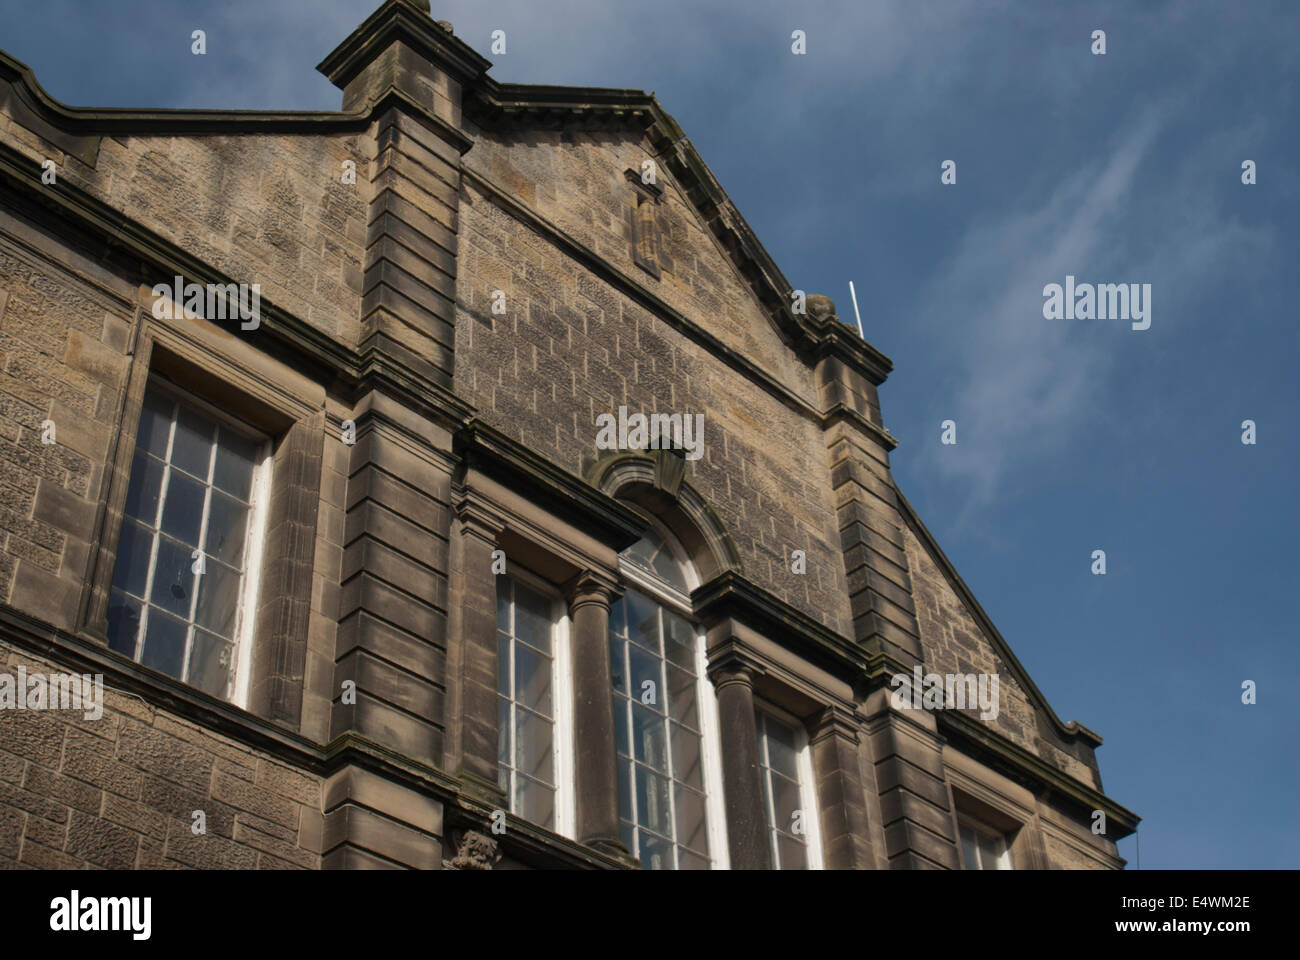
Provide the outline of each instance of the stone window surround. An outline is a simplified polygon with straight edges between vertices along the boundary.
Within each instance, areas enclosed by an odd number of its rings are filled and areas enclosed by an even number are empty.
[[[959,836],[958,821],[964,818],[999,831],[1006,839],[1012,869],[1043,869],[1047,867],[1044,844],[1037,822],[1033,796],[1007,781],[999,783],[1002,778],[963,755],[956,755],[950,746],[944,749],[944,765],[949,791],[954,836]],[[1014,797],[1009,794],[1024,792],[1026,796]]]
[[[107,604],[144,392],[151,376],[169,380],[183,393],[214,404],[272,438],[271,492],[263,551],[261,587],[253,639],[251,684],[248,711],[296,733],[300,729],[316,532],[321,492],[321,451],[324,439],[324,389],[285,369],[250,344],[234,341],[213,324],[198,319],[160,320],[152,316],[152,294],[142,286],[133,354],[126,390],[118,398],[117,435],[109,455],[87,563],[78,627],[83,635],[106,647]]]
[[[631,241],[631,254],[634,263],[657,280],[661,278],[658,251],[658,227],[655,214],[664,192],[662,187],[657,184],[644,184],[638,171],[628,168],[625,172],[625,177],[634,189],[634,201],[629,212],[629,233]]]
[[[795,735],[796,762],[801,807],[807,807],[804,819],[804,841],[807,848],[807,869],[820,869],[824,867],[821,844],[819,817],[817,811],[817,790],[813,771],[807,724],[800,718],[779,707],[760,696],[755,696],[755,712],[764,714],[767,722],[773,721],[792,729]],[[768,826],[771,831],[774,826],[769,819]]]
[[[607,650],[608,607],[621,588],[617,552],[567,520],[525,498],[511,485],[470,465],[454,489],[460,526],[478,529],[493,549],[504,550],[508,573],[514,565],[562,592],[569,601],[574,665],[582,664],[580,607],[593,605],[604,614],[599,644]],[[851,688],[802,659],[783,651],[781,645],[728,618],[706,633],[710,677],[716,688],[738,681],[749,687],[749,698],[742,696],[739,714],[748,718],[742,728],[757,753],[757,731],[753,721],[754,695],[800,720],[811,744],[829,737],[844,740],[850,750],[856,750],[858,741]],[[606,828],[601,835],[584,834],[584,813],[578,812],[576,841],[632,863],[617,838],[617,784],[610,771]],[[720,744],[724,770],[724,802],[728,799],[726,787],[738,767],[735,743],[728,740],[725,726]],[[736,844],[730,842],[732,866],[770,867],[765,820],[758,821],[763,857],[757,862],[736,859]],[[603,661],[592,688],[600,687],[604,700],[609,700],[609,664]],[[736,816],[727,805],[727,834],[731,842]],[[761,787],[755,775],[752,801],[761,803]],[[584,787],[580,781],[574,788],[581,806]],[[820,782],[827,773],[814,766],[814,779]],[[495,703],[492,715],[476,721],[496,724]],[[585,729],[581,717],[575,717],[574,731]],[[575,693],[580,694],[582,678],[575,678]],[[604,598],[592,602],[592,593]],[[818,820],[826,817],[822,806]]]
[[[825,869],[838,866],[828,859],[822,824],[849,817],[834,789],[825,793],[818,787],[834,775],[854,776],[854,769],[829,769],[826,758],[834,754],[817,748],[834,744],[855,757],[861,738],[850,686],[839,684],[768,637],[729,617],[711,627],[707,640],[709,671],[721,698],[723,687],[738,688],[742,696],[733,713],[738,717],[765,707],[788,723],[796,721],[809,746],[813,781],[808,788],[817,803],[817,837],[824,841],[815,858]],[[755,762],[750,778],[746,751],[750,737],[756,762],[758,748],[756,727],[751,719],[746,730],[733,718],[733,736],[722,738],[724,781],[728,787],[728,828],[732,843],[733,865],[749,869],[771,869],[767,821]],[[735,829],[737,821],[752,824],[747,834]]]

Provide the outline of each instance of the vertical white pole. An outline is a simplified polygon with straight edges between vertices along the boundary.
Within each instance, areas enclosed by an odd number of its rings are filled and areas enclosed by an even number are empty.
[[[853,282],[849,281],[850,290],[854,308],[857,325],[861,338],[865,341],[865,335],[863,329],[855,293]]]

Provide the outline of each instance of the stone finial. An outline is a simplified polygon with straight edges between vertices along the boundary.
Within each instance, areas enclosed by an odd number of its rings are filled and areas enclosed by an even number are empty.
[[[431,14],[431,5],[430,0],[401,0],[407,4],[426,14]]]
[[[830,320],[838,320],[834,301],[828,296],[816,294],[806,296],[806,308],[809,316],[819,321]]]
[[[454,33],[453,25],[450,21],[444,20],[436,20],[434,23],[446,32],[450,34]]]

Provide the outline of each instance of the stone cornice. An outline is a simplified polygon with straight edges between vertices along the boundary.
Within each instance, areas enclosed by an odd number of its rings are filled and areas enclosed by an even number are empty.
[[[495,543],[496,539],[505,528],[506,522],[496,513],[468,496],[459,500],[455,505],[455,514],[461,525],[462,533],[476,536],[489,543]]]
[[[418,6],[408,0],[387,0],[315,68],[337,86],[343,87],[380,52],[396,40],[401,40],[426,59],[446,69],[462,83],[474,83],[493,65],[463,41],[431,19],[427,3]]]
[[[443,802],[448,822],[487,824],[494,809],[455,778],[430,765],[400,754],[353,732],[346,733],[325,744],[318,743],[128,659],[87,638],[60,631],[5,604],[0,604],[0,639],[36,657],[46,658],[71,671],[104,675],[105,689],[137,698],[153,709],[168,712],[213,734],[227,737],[251,749],[259,750],[288,765],[324,779],[345,766],[357,766]],[[510,817],[508,846],[551,866],[574,868],[626,869],[628,861]]]
[[[805,322],[817,341],[811,355],[813,362],[832,355],[851,368],[861,373],[876,387],[883,383],[893,368],[892,361],[886,356],[856,334],[854,330],[836,318],[819,318],[809,317]]]
[[[1119,840],[1134,832],[1141,818],[1100,791],[1067,774],[1033,753],[990,729],[978,720],[956,710],[940,710],[935,712],[940,731],[954,746],[972,754],[974,758],[1016,780],[1046,789],[1077,804],[1082,811],[1100,810],[1105,813],[1108,825],[1107,839]]]
[[[695,613],[709,626],[726,617],[732,617],[784,646],[856,678],[867,670],[867,654],[858,644],[832,630],[733,571],[727,571],[692,591],[691,598]]]
[[[887,451],[891,451],[897,447],[899,441],[886,429],[873,423],[861,414],[838,401],[830,407],[825,413],[822,420],[823,431],[840,422],[848,422],[877,439]]]
[[[473,420],[454,435],[453,448],[465,468],[474,467],[590,534],[617,552],[636,542],[645,531],[645,522],[635,513],[583,480],[558,467],[481,421]]]
[[[828,737],[837,737],[854,744],[859,742],[859,722],[854,713],[841,706],[832,704],[825,707],[813,722],[809,741],[815,744]]]
[[[343,83],[388,44],[399,39],[462,80],[466,114],[481,124],[536,122],[541,118],[570,122],[626,125],[647,135],[661,162],[669,169],[788,347],[810,366],[829,351],[879,384],[891,367],[889,360],[838,321],[822,321],[792,312],[792,287],[679,126],[652,94],[630,89],[501,84],[485,75],[491,64],[408,0],[389,0],[317,67],[337,83]],[[279,133],[316,134],[364,129],[376,114],[396,102],[418,113],[463,152],[472,145],[466,135],[435,117],[432,110],[391,89],[377,102],[362,105],[351,111],[227,111],[86,109],[63,106],[42,90],[28,66],[0,51],[0,81],[8,81],[9,93],[0,90],[0,107],[8,103],[18,117],[70,153],[93,165],[100,135]],[[747,375],[804,415],[816,419],[817,412],[752,363],[707,334],[700,342],[729,364],[741,359]],[[620,286],[632,285],[670,325],[684,319],[630,278],[620,277]]]

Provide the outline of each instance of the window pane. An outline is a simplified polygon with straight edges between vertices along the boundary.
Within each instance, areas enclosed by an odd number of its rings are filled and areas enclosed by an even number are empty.
[[[136,441],[137,446],[153,454],[160,460],[166,459],[171,416],[174,404],[171,400],[150,390],[145,396]]]
[[[107,615],[107,630],[110,648],[133,658],[141,617],[141,603],[115,590],[111,593]]]
[[[231,697],[237,651],[235,631],[240,621],[241,604],[248,604],[250,616],[256,599],[243,596],[251,514],[248,496],[257,444],[232,432],[199,409],[150,386],[142,406],[115,565],[108,624],[112,648],[133,655],[138,646],[140,661],[219,697]],[[230,446],[221,456],[223,493],[210,486],[217,447]],[[197,556],[202,556],[202,574],[195,571]]]
[[[512,644],[510,638],[498,631],[497,638],[497,656],[498,690],[499,695],[509,698],[513,698],[513,689],[511,683],[511,665],[510,656]]]
[[[682,592],[688,592],[684,568],[673,556],[660,536],[652,531],[648,531],[640,540],[622,554],[626,559],[641,568],[652,572]]]
[[[188,627],[184,622],[166,614],[153,607],[149,612],[145,641],[140,661],[144,665],[157,669],[179,679],[181,675]]]
[[[193,561],[189,547],[165,537],[160,537],[158,547],[157,562],[150,598],[151,602],[170,612],[185,618],[189,616],[194,577],[191,568]]]
[[[694,674],[696,667],[696,636],[694,628],[684,619],[670,611],[664,610],[665,629],[667,633],[665,640],[665,656],[672,662]]]
[[[526,645],[516,644],[514,651],[516,672],[515,691],[515,700],[545,716],[552,716],[551,682],[552,678],[552,660],[537,653]]]
[[[498,697],[498,786],[510,797],[511,785],[511,749],[510,745],[511,725],[511,706],[508,700]]]
[[[213,474],[213,482],[215,486],[241,500],[248,501],[250,497],[253,467],[257,451],[257,445],[232,431],[222,425]]]
[[[768,762],[772,769],[792,779],[798,779],[794,731],[769,717],[764,717],[768,752]]]
[[[621,636],[625,636],[627,631],[624,598],[621,594],[611,605],[610,622],[610,627],[611,633]]]
[[[508,769],[510,765],[510,702],[506,699],[498,697],[498,758],[500,767],[499,772],[499,785],[505,790],[508,785]]]
[[[635,771],[636,787],[637,819],[639,824],[666,836],[671,833],[671,815],[669,805],[669,780],[641,766],[636,766]]]
[[[521,817],[548,829],[554,829],[555,790],[551,788],[521,775],[518,779],[515,800],[515,812]]]
[[[626,612],[628,619],[628,634],[630,639],[657,653],[660,651],[658,635],[658,608],[649,599],[634,591],[628,591],[626,595]]]
[[[242,568],[247,530],[248,507],[215,490],[210,498],[208,527],[205,536],[205,551],[209,556],[238,568]]]
[[[640,842],[640,858],[644,869],[656,870],[673,869],[672,845],[669,841],[641,832],[639,836]]]
[[[630,695],[639,702],[648,695],[653,693],[649,707],[660,712],[664,711],[662,681],[660,674],[660,659],[634,644],[628,644],[631,684]],[[652,683],[652,687],[646,686],[647,682]]]
[[[162,518],[162,531],[188,545],[191,551],[198,546],[203,513],[206,486],[173,469],[168,480]]]
[[[632,748],[630,739],[628,715],[629,711],[629,700],[617,695],[614,699],[614,709],[617,750],[627,756],[631,756]]]
[[[611,633],[609,641],[611,662],[611,673],[614,690],[621,693],[627,693],[626,683],[625,642],[615,636]]]
[[[542,597],[516,582],[514,586],[515,614],[515,637],[548,654],[551,652],[551,612],[550,603]]]
[[[235,625],[239,607],[239,596],[242,579],[239,572],[210,558],[205,564],[205,570],[199,585],[200,594],[195,616],[197,624],[226,638],[233,638]]]
[[[805,844],[797,839],[784,836],[779,836],[778,843],[781,870],[798,870],[807,869],[807,850]]]
[[[631,782],[632,766],[630,762],[620,757],[618,762],[619,816],[622,821],[632,821],[631,799],[632,795]],[[628,849],[633,849],[630,845]]]
[[[208,475],[213,435],[215,431],[215,424],[183,405],[179,408],[179,415],[173,442],[171,464],[206,482]]]
[[[788,832],[792,831],[794,820],[794,812],[800,808],[800,792],[797,783],[789,780],[775,773],[771,773],[771,783],[774,823],[775,828]]]
[[[711,867],[711,862],[707,857],[692,853],[684,849],[679,847],[677,852],[679,861],[679,869],[684,870],[709,870]]]
[[[996,838],[982,833],[977,836],[980,847],[982,869],[999,869],[1000,844]]]
[[[138,597],[143,597],[145,593],[152,542],[152,534],[140,525],[130,520],[124,520],[118,546],[114,569],[113,588],[127,591]]]
[[[632,735],[636,759],[659,771],[667,773],[667,760],[665,724],[663,718],[637,702],[632,703]]]
[[[497,587],[496,593],[497,609],[497,622],[498,630],[508,634],[511,628],[509,616],[510,606],[510,597],[511,581],[505,577],[499,575],[496,579]]]
[[[708,841],[706,827],[705,802],[704,795],[679,784],[675,787],[676,795],[676,838],[679,843],[698,853],[708,854]]]
[[[163,469],[162,464],[137,451],[133,459],[131,476],[124,508],[127,516],[138,518],[152,527],[157,523],[158,505],[161,493]]]
[[[979,861],[974,831],[963,823],[959,828],[959,832],[964,865],[966,869],[979,869]]]
[[[699,790],[703,790],[701,755],[701,739],[699,734],[675,724],[670,724],[670,736],[674,778]]]
[[[620,834],[622,841],[629,851],[635,852],[636,848],[636,836],[637,832],[632,824],[626,820],[620,823]]]
[[[667,670],[669,689],[669,713],[671,717],[697,730],[700,724],[696,707],[696,699],[697,681],[695,676],[669,664]]]
[[[653,566],[654,571],[667,582],[683,592],[688,592],[686,577],[681,566],[665,548],[656,556]]]
[[[225,698],[234,661],[234,645],[220,638],[201,630],[196,629],[189,667],[188,682],[214,696]]]
[[[554,784],[552,734],[552,723],[516,705],[515,756],[517,770],[549,784]]]

